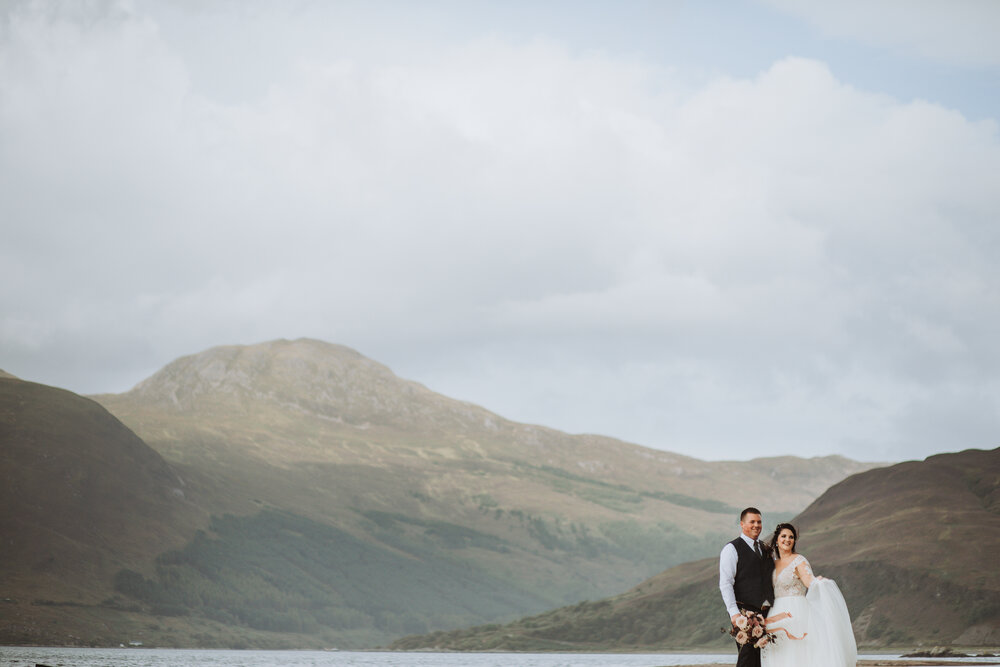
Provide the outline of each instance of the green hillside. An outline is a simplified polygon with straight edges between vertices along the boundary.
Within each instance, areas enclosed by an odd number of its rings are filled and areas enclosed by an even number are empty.
[[[131,571],[121,571],[115,581],[119,592],[149,604],[156,613],[170,615],[199,615],[225,623],[269,631],[322,634],[327,630],[374,630],[399,634],[511,615],[523,607],[525,600],[536,596],[532,591],[512,589],[509,581],[490,575],[465,558],[457,544],[454,553],[446,553],[432,543],[406,539],[402,532],[385,531],[382,542],[367,542],[334,527],[275,510],[267,510],[250,517],[227,516],[213,521],[209,532],[200,534],[184,549],[165,553],[157,559],[157,577],[151,580]],[[467,541],[479,548],[503,551],[506,545],[491,536],[444,523],[434,529],[451,531],[455,540]],[[536,598],[537,604],[549,603],[545,598]]]
[[[764,498],[770,516],[792,516],[832,483],[873,466],[836,457],[806,460],[786,457],[749,462],[707,462],[599,436],[569,434],[508,421],[477,406],[441,396],[344,347],[302,339],[214,349],[175,361],[126,394],[96,397],[119,421],[95,403],[64,391],[9,379],[11,391],[0,397],[0,414],[13,414],[19,430],[4,432],[4,465],[13,511],[1,537],[21,545],[4,564],[3,596],[17,601],[0,642],[117,644],[140,635],[147,646],[373,647],[407,634],[496,622],[615,593],[675,564],[709,555],[731,530],[744,497]],[[775,474],[797,480],[777,493],[767,493]]]
[[[1000,644],[1000,578],[994,557],[1000,538],[1000,451],[996,450],[945,454],[855,475],[832,487],[793,521],[800,528],[800,547],[818,573],[836,580],[847,600],[859,645],[871,647],[932,645],[993,646]],[[565,607],[503,625],[491,625],[405,638],[392,644],[397,649],[433,648],[455,650],[677,649],[698,646],[726,648],[730,642],[717,629],[727,622],[718,590],[718,559],[710,558],[674,567],[619,596]]]

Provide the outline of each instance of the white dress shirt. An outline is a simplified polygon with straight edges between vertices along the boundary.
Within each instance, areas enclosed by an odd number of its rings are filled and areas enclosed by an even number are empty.
[[[738,560],[738,553],[733,543],[727,543],[723,548],[720,554],[720,570],[719,586],[723,599],[730,617],[740,613],[734,590],[734,584]],[[754,540],[741,532],[740,537],[756,554]]]

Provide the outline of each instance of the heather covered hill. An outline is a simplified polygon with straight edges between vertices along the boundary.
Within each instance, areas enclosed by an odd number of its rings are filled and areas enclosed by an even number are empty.
[[[858,610],[855,625],[860,634],[874,643],[916,636],[919,622],[936,629],[941,638],[961,645],[1000,644],[1000,573],[996,555],[1000,542],[1000,448],[988,451],[974,450],[939,455],[853,476],[834,486],[805,510],[798,519],[808,539],[802,548],[821,552],[828,569],[853,582]]]
[[[816,571],[837,580],[846,597],[859,644],[873,647],[953,644],[967,646],[1000,644],[1000,581],[995,554],[1000,544],[1000,451],[973,450],[936,456],[855,475],[832,487],[794,520],[801,532],[801,551],[809,557]],[[645,648],[684,648],[699,645],[727,645],[717,629],[726,622],[717,585],[717,559],[709,558],[674,567],[615,597],[569,606],[511,623],[405,638],[392,645],[398,649],[439,648],[462,650],[507,650]]]
[[[946,580],[971,587],[982,586],[1000,590],[1000,578],[992,545],[1000,536],[1000,454],[999,450],[975,450],[931,456],[923,461],[913,461],[855,475],[833,486],[805,510],[797,519],[806,533],[809,549],[820,549],[830,564],[880,560],[911,569],[925,568]]]
[[[0,523],[4,552],[0,565],[5,587],[15,582],[26,584],[19,593],[70,600],[91,600],[95,587],[107,581],[121,566],[148,562],[158,553],[186,542],[193,532],[185,528],[198,520],[199,513],[184,497],[185,482],[163,458],[96,402],[64,390],[15,379],[0,378],[0,496],[3,508]]]
[[[184,545],[209,517],[185,498],[186,483],[164,459],[96,402],[63,390],[7,377],[0,379],[0,536],[4,551],[0,563],[0,597],[5,600],[0,642],[64,642],[68,632],[92,630],[98,623],[64,624],[54,631],[54,619],[66,620],[67,610],[104,606],[99,615],[116,613],[112,579],[121,568],[149,569],[158,553]]]

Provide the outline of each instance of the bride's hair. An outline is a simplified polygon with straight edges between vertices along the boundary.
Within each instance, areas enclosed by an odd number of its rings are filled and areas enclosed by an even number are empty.
[[[797,550],[798,542],[797,530],[791,523],[778,523],[767,545],[772,557],[777,557],[778,555],[777,540],[782,530],[787,529],[792,532],[794,540],[792,550],[794,554]]]

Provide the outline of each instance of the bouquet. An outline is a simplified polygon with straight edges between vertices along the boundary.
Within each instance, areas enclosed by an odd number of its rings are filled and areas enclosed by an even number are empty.
[[[736,641],[741,648],[748,643],[759,649],[776,640],[776,635],[768,631],[764,623],[765,619],[762,614],[749,610],[743,610],[740,615],[732,625],[728,632]],[[726,629],[722,627],[721,631],[725,633]]]

